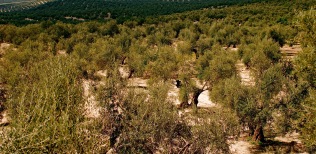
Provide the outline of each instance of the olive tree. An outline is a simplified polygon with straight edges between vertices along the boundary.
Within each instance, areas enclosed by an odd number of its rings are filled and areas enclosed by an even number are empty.
[[[7,132],[1,134],[1,143],[0,150],[5,153],[45,153],[49,152],[58,153],[64,152],[75,153],[90,153],[99,152],[101,140],[101,133],[98,133],[83,123],[85,119],[83,113],[83,105],[84,101],[82,96],[80,76],[73,59],[65,57],[51,57],[47,59],[36,63],[32,67],[27,70],[28,73],[21,76],[20,81],[14,88],[8,91],[9,96],[5,104],[7,108],[10,119],[10,127]],[[22,69],[28,69],[26,67]]]
[[[198,73],[197,77],[202,83],[202,87],[198,87],[194,82],[190,81],[190,79],[184,80],[184,85],[186,85],[182,87],[180,91],[185,91],[192,94],[191,99],[192,105],[193,103],[196,107],[198,103],[198,98],[201,93],[206,90],[210,90],[211,91],[214,85],[215,84],[220,81],[226,78],[229,78],[236,75],[235,61],[236,61],[235,55],[224,50],[219,47],[214,46],[212,52],[210,51],[206,53],[201,57],[197,60],[197,64],[196,69]],[[184,96],[186,95],[181,95]]]
[[[301,107],[296,110],[302,115],[299,121],[301,125],[298,129],[302,132],[302,137],[304,142],[310,151],[315,151],[316,147],[315,136],[316,138],[315,125],[315,112],[316,80],[315,76],[316,68],[316,48],[315,37],[316,29],[315,27],[316,11],[312,9],[301,13],[297,15],[297,24],[299,27],[300,33],[299,37],[302,43],[303,47],[303,51],[300,52],[294,62],[294,74],[296,78],[297,83],[296,87],[298,92],[291,97],[299,99],[290,99],[289,103],[293,104],[296,103]]]
[[[276,102],[276,97],[281,90],[283,83],[284,78],[283,76],[281,67],[278,65],[272,67],[265,71],[260,79],[260,81],[256,82],[256,87],[251,87],[242,85],[240,79],[235,77],[226,79],[216,84],[213,89],[211,93],[211,99],[235,111],[240,119],[241,124],[246,127],[248,127],[250,131],[249,133],[252,137],[254,141],[259,141],[263,142],[265,141],[263,128],[272,117],[273,111],[277,109]]]

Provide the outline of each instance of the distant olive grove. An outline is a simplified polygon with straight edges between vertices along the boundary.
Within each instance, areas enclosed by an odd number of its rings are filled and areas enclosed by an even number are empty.
[[[0,150],[9,153],[101,153],[107,152],[111,148],[119,153],[152,153],[158,151],[162,152],[205,153],[209,152],[229,153],[227,139],[238,136],[246,127],[250,140],[261,145],[266,144],[268,129],[272,123],[276,124],[272,131],[278,134],[284,134],[295,130],[300,132],[306,151],[315,151],[315,71],[316,52],[315,35],[315,10],[309,8],[316,3],[311,1],[297,2],[282,2],[264,2],[224,8],[201,10],[155,17],[149,17],[142,20],[129,20],[119,24],[117,20],[110,19],[105,22],[92,21],[75,24],[51,21],[46,21],[19,27],[9,24],[0,26],[0,41],[12,44],[11,48],[0,54],[0,83],[7,100],[3,103],[11,120],[9,125],[2,130],[0,142]],[[98,104],[102,107],[101,118],[91,119],[84,116],[84,102],[82,84],[84,79],[102,83],[94,91]],[[209,90],[211,99],[222,107],[206,110],[197,108],[197,99],[204,90]],[[254,86],[243,85],[235,65],[240,59],[250,71],[254,81]],[[303,50],[291,61],[284,60],[279,48],[285,45],[292,46],[300,44]],[[169,83],[176,80],[181,81],[179,88],[179,98],[181,105],[177,107],[168,99]],[[148,87],[144,90],[133,89],[127,86],[128,79],[137,77],[148,79]],[[118,70],[123,66],[128,68],[128,77],[123,79]],[[192,114],[180,117],[178,112],[192,107]],[[100,77],[96,75],[99,70],[107,70],[107,77]],[[203,85],[198,87],[196,80]],[[238,48],[237,52],[229,49]]]
[[[147,18],[145,17],[164,15],[207,8],[221,8],[233,5],[243,5],[249,3],[260,2],[260,0],[132,0],[134,1],[126,0],[96,0],[92,1],[82,0],[45,0],[46,3],[39,5],[27,6],[36,2],[33,1],[20,3],[15,3],[11,5],[0,5],[6,12],[0,13],[0,23],[6,24],[9,23],[18,25],[22,25],[44,21],[48,20],[61,21],[69,23],[79,23],[83,21],[90,21],[92,20],[105,21],[109,19],[116,19],[119,24],[129,20],[134,21],[142,22]]]
[[[17,11],[19,11],[32,8],[40,5],[50,1],[51,0],[1,0],[0,3],[0,12],[3,13],[8,12],[6,13]]]

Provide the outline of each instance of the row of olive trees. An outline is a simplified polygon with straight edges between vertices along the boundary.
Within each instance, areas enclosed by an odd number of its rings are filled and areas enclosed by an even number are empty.
[[[119,73],[115,67],[109,73],[108,77],[103,79],[104,84],[100,88],[98,97],[101,103],[106,109],[104,113],[104,124],[103,128],[104,132],[110,136],[110,146],[116,153],[156,153],[154,152],[171,153],[179,152],[182,153],[205,153],[209,152],[224,153],[229,153],[229,146],[226,140],[231,136],[237,135],[239,127],[237,118],[233,113],[228,110],[215,110],[212,112],[213,116],[209,116],[210,113],[201,113],[191,120],[187,120],[182,117],[179,117],[178,110],[168,98],[168,92],[170,88],[168,84],[162,80],[153,82],[146,91],[142,90],[131,89],[126,86],[126,79],[121,78]],[[190,124],[193,120],[195,124]]]
[[[316,116],[315,112],[316,108],[316,102],[315,104],[316,96],[316,80],[315,76],[316,68],[316,44],[315,40],[316,28],[315,26],[316,22],[316,13],[315,9],[313,9],[300,13],[297,17],[297,23],[301,31],[299,35],[303,46],[303,51],[299,53],[294,65],[294,72],[296,79],[296,88],[290,100],[293,103],[295,103],[295,108],[300,103],[300,109],[298,107],[299,117],[294,117],[298,122],[297,129],[301,130],[303,140],[306,145],[309,149],[312,152],[316,150],[316,134],[315,130],[316,126],[315,120]]]
[[[238,126],[233,117],[221,120],[224,123],[218,123],[221,113],[217,113],[217,117],[206,120],[195,126],[189,126],[186,122],[179,118],[176,108],[171,105],[172,103],[167,101],[167,94],[168,88],[155,85],[150,89],[150,94],[137,93],[127,94],[129,92],[118,94],[126,89],[118,72],[117,66],[123,62],[125,58],[141,77],[146,71],[153,79],[165,81],[173,77],[181,63],[182,56],[190,57],[190,54],[179,55],[169,46],[159,46],[157,50],[148,48],[148,46],[138,45],[130,41],[122,31],[122,35],[102,38],[95,37],[96,41],[86,45],[78,35],[72,35],[71,39],[76,37],[80,38],[72,51],[66,56],[46,50],[50,41],[44,42],[39,41],[46,38],[28,39],[20,44],[17,49],[8,50],[3,56],[1,63],[1,82],[7,86],[9,96],[6,104],[9,115],[12,119],[9,127],[15,128],[3,135],[2,145],[1,149],[9,153],[14,152],[30,153],[45,152],[60,152],[66,149],[71,153],[97,152],[107,150],[108,146],[123,152],[152,152],[168,146],[167,151],[182,151],[203,152],[207,149],[220,152],[228,152],[228,145],[225,140],[231,135],[235,134]],[[90,125],[86,125],[86,120],[83,115],[83,104],[80,79],[83,70],[95,71],[101,69],[114,70],[114,73],[109,73],[110,87],[106,87],[101,95],[106,98],[102,101],[108,109],[104,118]],[[116,101],[124,102],[121,107],[125,110],[121,118],[116,108],[111,105]],[[106,140],[107,135],[111,137],[108,145]],[[172,126],[175,131],[170,131],[168,126]],[[25,134],[30,134],[20,139]],[[222,128],[222,125],[230,126]],[[143,57],[141,53],[146,53]],[[212,131],[207,130],[212,127]],[[120,138],[119,142],[115,141]],[[121,83],[121,87],[117,88]]]
[[[39,152],[62,149],[64,145],[70,145],[69,152],[91,152],[103,150],[101,145],[109,146],[117,150],[123,150],[131,152],[154,152],[165,146],[172,153],[173,144],[180,149],[196,152],[214,144],[213,151],[220,150],[227,153],[226,137],[232,134],[224,127],[232,121],[232,131],[236,128],[233,116],[224,116],[219,113],[217,118],[210,117],[208,113],[201,124],[191,127],[176,115],[176,110],[166,98],[168,87],[164,84],[171,79],[177,79],[181,81],[180,92],[180,100],[185,107],[190,101],[197,105],[197,98],[205,90],[210,90],[212,99],[225,107],[229,107],[240,118],[239,122],[249,128],[254,140],[264,141],[264,128],[273,118],[272,114],[280,110],[282,115],[287,116],[292,115],[293,121],[307,115],[309,121],[313,119],[312,105],[314,94],[313,57],[314,52],[313,35],[303,35],[302,43],[309,47],[303,51],[295,66],[296,75],[289,74],[288,70],[293,69],[280,61],[281,55],[278,47],[293,37],[295,30],[289,26],[284,26],[294,31],[292,35],[285,35],[281,24],[271,28],[263,23],[274,23],[268,18],[257,24],[251,21],[239,25],[239,21],[228,16],[221,20],[210,19],[203,16],[215,14],[212,10],[203,10],[204,15],[198,15],[201,11],[194,12],[195,16],[189,17],[186,13],[177,15],[162,17],[154,25],[129,22],[119,26],[114,20],[104,24],[96,22],[87,22],[76,25],[46,22],[20,27],[1,25],[1,41],[13,43],[18,46],[16,50],[10,50],[2,56],[0,83],[5,85],[9,95],[6,105],[14,128],[3,140],[6,146],[0,147],[9,152]],[[107,70],[109,75],[101,92],[100,102],[107,108],[104,119],[93,123],[91,127],[87,127],[83,116],[80,86],[80,79],[84,74],[93,79],[95,72],[100,70]],[[149,94],[129,90],[117,71],[119,65],[128,65],[130,72],[130,77],[137,76],[150,78],[160,84],[149,86]],[[240,44],[239,56],[252,71],[256,83],[255,87],[246,87],[241,84],[236,72],[235,64],[238,57],[234,53],[221,47]],[[314,34],[313,24],[304,19],[314,17],[311,15],[302,16],[302,31],[308,34]],[[99,137],[102,126],[109,137],[109,144],[99,142],[103,137]],[[235,10],[245,14],[234,15],[248,18],[249,14],[241,9],[233,8],[219,11],[226,13]],[[304,125],[302,131],[312,130],[314,124],[303,119]],[[39,134],[38,129],[44,123],[48,125],[47,129]],[[286,98],[278,99],[281,90],[287,93]],[[26,141],[18,138],[24,134],[31,134]],[[293,126],[292,121],[285,121],[281,126]],[[202,84],[201,88],[191,78],[197,78]],[[258,11],[263,4],[257,4],[252,11]],[[173,127],[174,131],[166,131],[167,124]],[[96,137],[84,136],[95,131]],[[178,134],[175,141],[171,141],[174,134]],[[228,119],[219,120],[218,117],[229,117]],[[306,100],[307,105],[301,104],[301,100]],[[314,144],[305,140],[311,148]],[[64,49],[66,56],[60,55]],[[199,140],[195,136],[206,137]],[[119,114],[119,108],[124,111]],[[308,135],[304,134],[306,138],[310,140]],[[225,122],[220,124],[216,120]],[[286,132],[290,128],[283,128]],[[209,128],[205,126],[215,126]]]
[[[250,44],[239,49],[239,54],[244,61],[250,67],[255,84],[254,86],[242,85],[239,77],[233,76],[221,81],[215,85],[211,93],[212,100],[221,104],[225,107],[232,109],[241,119],[241,124],[248,127],[250,131],[250,135],[252,136],[254,141],[259,141],[263,142],[265,140],[263,130],[264,126],[271,120],[271,116],[277,102],[275,99],[282,89],[286,75],[283,71],[283,64],[280,62],[281,54],[279,50],[279,46],[271,40],[264,39],[255,44]]]
[[[256,43],[244,45],[239,49],[239,55],[243,61],[250,69],[255,81],[255,86],[248,86],[242,85],[239,78],[233,77],[222,81],[214,87],[211,96],[212,100],[224,105],[224,106],[234,110],[241,120],[241,124],[248,127],[254,140],[265,141],[264,134],[264,126],[268,124],[275,123],[275,131],[283,133],[295,130],[299,131],[308,150],[315,151],[315,121],[314,123],[315,115],[315,75],[313,75],[315,71],[315,42],[314,40],[315,26],[315,10],[310,10],[299,14],[296,18],[298,22],[294,23],[298,26],[300,32],[297,39],[301,41],[303,51],[300,52],[293,62],[281,60],[281,54],[279,50],[279,45],[275,43],[270,39],[261,40]]]

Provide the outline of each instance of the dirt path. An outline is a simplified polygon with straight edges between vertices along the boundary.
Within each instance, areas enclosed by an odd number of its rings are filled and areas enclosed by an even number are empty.
[[[249,68],[247,68],[245,64],[240,60],[238,60],[236,64],[237,71],[239,75],[241,78],[241,80],[242,84],[250,86],[254,86],[255,84],[253,77],[251,77],[251,73]]]
[[[180,103],[179,96],[178,97],[180,90],[181,89],[177,88],[174,84],[170,89],[168,93],[168,96],[171,102],[173,102],[174,105],[179,106],[180,106],[181,102]]]
[[[129,79],[128,80],[128,86],[139,87],[148,87],[147,82],[148,80],[147,79],[137,78],[131,78]],[[124,77],[124,74],[123,75]]]
[[[289,143],[293,141],[300,144],[303,142],[299,139],[300,135],[300,134],[296,132],[291,132],[293,133],[287,133],[286,135],[282,136],[278,136],[274,138],[274,140],[278,140],[277,141]]]
[[[301,50],[302,52],[302,49],[300,45],[295,45],[291,47],[289,45],[285,45],[281,48],[280,49],[280,50],[282,54],[282,58],[286,60],[292,60]]]
[[[240,60],[238,60],[236,64],[237,71],[241,79],[242,84],[244,85],[251,86],[255,86],[254,78],[252,76],[251,78],[251,73],[249,68],[247,68],[245,64]],[[232,140],[234,141],[229,141],[230,147],[230,152],[233,154],[251,154],[251,150],[250,150],[253,146],[250,142],[241,140]],[[233,51],[237,51],[238,50],[237,48]]]
[[[251,154],[250,148],[254,146],[252,145],[248,142],[244,141],[231,141],[230,145],[229,149],[230,147],[230,152],[233,154]]]
[[[4,54],[7,49],[9,49],[10,45],[11,44],[5,43],[1,43],[0,46],[0,55]]]
[[[82,87],[83,85],[83,96],[85,100],[85,116],[89,118],[96,118],[100,117],[100,113],[101,107],[98,106],[98,103],[95,98],[95,94],[93,94],[93,90],[92,90],[94,82],[95,81],[87,80],[83,80]]]

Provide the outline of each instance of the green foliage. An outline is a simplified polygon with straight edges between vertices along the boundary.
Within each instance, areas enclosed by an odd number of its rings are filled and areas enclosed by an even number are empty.
[[[158,51],[153,51],[151,52],[155,52],[151,60],[148,65],[147,70],[147,72],[153,77],[157,77],[166,80],[170,79],[179,69],[178,67],[179,61],[179,60],[177,57],[175,52],[174,52],[172,47],[168,46],[163,46],[158,49]]]
[[[0,83],[8,93],[8,98],[5,104],[11,119],[8,130],[2,134],[0,149],[7,153],[99,153],[112,148],[119,153],[228,153],[227,137],[237,133],[239,122],[250,129],[250,134],[254,134],[274,118],[278,118],[281,133],[291,130],[295,127],[302,132],[303,141],[312,152],[315,148],[314,138],[315,106],[315,45],[315,10],[306,11],[293,18],[295,11],[305,9],[316,4],[312,1],[271,1],[228,7],[224,5],[238,3],[234,1],[224,1],[218,9],[216,1],[192,1],[188,2],[146,1],[139,0],[134,2],[120,1],[95,1],[88,6],[83,0],[54,1],[37,8],[9,14],[0,14],[1,22],[12,22],[29,17],[42,21],[49,17],[51,21],[19,27],[8,25],[0,25],[0,42],[12,43],[12,49],[4,51],[0,50]],[[183,113],[179,116],[178,111],[167,98],[170,87],[165,82],[172,79],[177,79],[181,81],[179,97],[181,102],[197,99],[199,94],[205,89],[210,90],[212,100],[229,109],[221,111],[214,109],[206,110],[200,109],[195,113]],[[81,88],[81,73],[98,84],[94,88],[100,90],[99,102],[104,112],[101,117],[88,122],[83,115],[83,98]],[[282,58],[279,48],[286,43],[295,44],[298,39],[303,48],[294,62],[293,69],[282,63]],[[255,86],[244,86],[237,76],[236,67],[237,54],[228,47],[238,47],[238,55],[250,69],[255,80]],[[122,78],[118,68],[128,68],[132,77],[150,78],[151,83],[144,87],[133,89],[129,82]],[[69,21],[65,16],[84,18],[87,22],[68,24],[54,20]],[[206,9],[170,15],[149,17],[147,16],[188,10],[202,7]],[[99,69],[108,72],[103,80],[97,83],[94,76]],[[54,11],[44,11],[41,15],[24,13],[41,11],[48,6]],[[194,77],[204,83],[203,88],[197,87]],[[66,6],[73,6],[68,10],[64,10]],[[291,25],[295,18],[295,25]]]
[[[11,127],[6,134],[3,134],[0,149],[6,153],[33,153],[52,152],[56,153],[65,152],[73,153],[78,152],[82,153],[87,152],[97,152],[99,148],[95,145],[97,140],[96,135],[89,139],[90,129],[87,134],[83,132],[88,128],[80,123],[84,121],[83,112],[83,102],[80,82],[76,65],[71,58],[55,57],[37,63],[29,70],[27,75],[19,83],[14,89],[5,105],[7,106],[10,118]]]
[[[303,51],[299,53],[297,58],[296,59],[294,69],[295,67],[295,74],[301,81],[302,82],[307,82],[307,84],[313,88],[316,88],[316,78],[315,74],[316,70],[316,48],[314,47],[311,47],[303,49]]]
[[[184,103],[188,103],[190,99],[190,96],[189,96],[196,88],[196,86],[195,81],[191,79],[189,74],[181,74],[179,80],[180,78],[181,84],[181,85],[179,93],[179,98],[180,102]]]
[[[246,66],[250,67],[253,71],[255,76],[261,76],[263,72],[269,68],[274,64],[278,63],[282,56],[280,52],[278,44],[274,43],[271,39],[264,39],[262,40],[256,40],[261,42],[259,42],[241,46],[240,50],[238,51],[239,57],[241,57]]]
[[[196,40],[197,42],[198,37],[199,37],[197,33],[195,33],[191,30],[187,28],[183,29],[182,29],[179,34],[179,39],[184,41],[191,42],[189,43],[195,44]]]
[[[238,54],[240,58],[241,58],[243,63],[248,67],[250,67],[251,63],[250,64],[251,60],[251,59],[255,53],[254,51],[255,47],[255,44],[249,44],[245,46],[245,45],[240,46],[239,51],[238,49]]]
[[[316,150],[316,146],[315,139],[316,135],[315,128],[315,99],[316,79],[315,77],[316,65],[315,61],[316,55],[315,56],[316,50],[315,37],[314,35],[316,31],[314,24],[315,22],[315,10],[312,9],[308,11],[302,12],[297,16],[298,20],[298,24],[301,31],[300,36],[302,43],[305,47],[302,52],[300,52],[295,60],[294,67],[294,74],[297,78],[297,89],[303,87],[301,95],[297,100],[291,100],[291,103],[296,103],[302,105],[297,112],[301,114],[299,122],[302,124],[297,127],[302,133],[302,138],[307,147],[311,152]]]
[[[192,54],[192,44],[190,42],[184,41],[182,42],[178,42],[177,46],[177,50],[181,53],[184,54],[188,54],[188,55]]]
[[[215,110],[211,112],[202,112],[194,117],[189,116],[188,121],[196,123],[192,126],[188,125],[187,121],[179,117],[177,108],[168,100],[168,96],[169,86],[158,80],[148,88],[148,92],[130,89],[126,89],[124,85],[124,80],[119,79],[114,71],[110,77],[105,79],[105,83],[100,95],[101,100],[107,108],[106,113],[113,116],[105,116],[110,120],[117,119],[106,125],[106,130],[114,130],[119,129],[119,138],[113,147],[117,153],[141,153],[164,152],[172,153],[184,151],[190,153],[198,152],[202,153],[207,152],[228,152],[227,138],[231,135],[236,135],[238,131],[238,123],[235,115],[227,110]],[[122,112],[110,112],[116,108],[120,108]]]
[[[186,133],[184,132],[177,132],[177,126],[181,124],[178,118],[177,112],[171,102],[166,101],[167,97],[168,88],[164,87],[153,87],[150,91],[150,96],[149,100],[146,100],[146,95],[138,95],[134,93],[130,93],[127,97],[126,104],[124,104],[128,111],[125,115],[127,119],[123,121],[123,128],[120,141],[118,145],[117,149],[119,153],[133,153],[152,152],[159,149],[158,147],[167,147],[172,138],[175,138],[177,133]]]
[[[176,36],[177,38],[181,30],[185,28],[185,23],[178,21],[180,22],[177,22],[172,25],[172,29],[176,32]]]
[[[240,119],[240,123],[249,127],[249,129],[255,129],[253,128],[258,122],[258,118],[260,110],[258,108],[256,92],[256,89],[252,88],[253,87],[248,87],[241,85],[240,80],[241,79],[236,78],[232,77],[234,78],[230,78],[223,80],[215,85],[212,90],[210,94],[211,99],[234,111]]]
[[[240,79],[236,78],[228,78],[216,83],[213,88],[210,94],[212,100],[217,102],[233,110],[237,114],[240,119],[241,124],[248,126],[250,134],[256,136],[253,140],[257,140],[257,129],[261,129],[272,117],[273,111],[277,108],[275,105],[276,98],[282,89],[285,79],[282,70],[282,65],[279,64],[275,65],[270,64],[270,68],[265,66],[260,76],[256,76],[256,86],[252,87],[241,85]],[[261,51],[262,55],[257,57],[254,54],[254,58],[261,58],[265,56]],[[262,61],[257,60],[257,64]],[[251,66],[253,67],[257,65]]]
[[[241,94],[243,88],[240,82],[240,79],[239,79],[235,77],[231,78],[225,79],[215,84],[210,95],[212,101],[219,103],[226,107],[233,109],[233,110],[237,109],[238,105],[238,100]]]
[[[269,33],[270,37],[276,42],[278,42],[281,47],[286,43],[285,40],[284,36],[282,36],[282,33],[281,35],[279,31],[278,33],[278,29],[272,29]]]
[[[316,30],[315,26],[316,22],[315,19],[316,13],[315,9],[310,9],[310,10],[303,12],[297,15],[297,21],[296,23],[300,30],[299,37],[301,41],[304,46],[311,46],[315,47],[316,45],[315,40],[316,34],[315,36]]]
[[[233,56],[225,53],[221,54],[219,54],[213,57],[215,58],[209,62],[209,71],[208,69],[206,80],[207,78],[212,82],[217,82],[218,80],[228,78],[235,75],[236,73],[235,63],[236,61]]]
[[[122,54],[122,50],[119,48],[117,48],[113,39],[109,39],[104,38],[96,40],[96,42],[92,43],[90,48],[89,49],[87,60],[90,62],[95,63],[96,68],[94,69],[99,70],[109,68],[121,61],[123,55]]]
[[[57,41],[62,38],[69,38],[71,34],[68,25],[64,24],[59,22],[60,23],[57,23],[51,26],[47,29],[47,33],[52,36],[52,39],[56,41]]]
[[[197,39],[196,45],[199,49],[199,52],[203,54],[205,52],[208,50],[210,50],[214,43],[214,40],[209,37],[208,37],[205,35],[201,35],[199,39],[198,41]]]
[[[301,119],[304,123],[303,122],[303,127],[300,128],[300,130],[302,134],[302,138],[304,141],[310,152],[312,152],[316,150],[316,125],[315,127],[316,119],[316,102],[315,104],[316,97],[316,93],[315,89],[310,89],[309,94],[309,96],[305,99],[303,103],[304,109],[303,115],[302,115]]]
[[[190,151],[186,151],[189,153],[229,153],[229,144],[227,143],[228,135],[234,136],[238,134],[239,130],[239,125],[237,116],[229,110],[225,109],[213,109],[205,113],[198,112],[196,116],[200,119],[199,122],[193,121],[197,123],[194,127],[193,125],[192,131],[194,136],[192,140],[192,145]]]
[[[177,134],[186,138],[188,133],[179,131],[181,123],[176,109],[171,102],[167,101],[167,93],[169,88],[161,82],[153,85],[149,90],[149,94],[135,90],[126,90],[125,83],[119,76],[118,72],[114,69],[109,78],[105,78],[105,83],[100,92],[99,97],[102,104],[106,106],[108,115],[104,118],[108,118],[111,123],[107,123],[105,128],[107,131],[118,130],[110,132],[111,134],[119,132],[120,139],[116,143],[114,147],[117,152],[122,153],[146,153],[155,151],[162,147],[169,146],[172,139],[174,138],[178,138]],[[123,113],[115,113],[115,105],[123,111]],[[184,124],[183,127],[187,127]]]
[[[148,56],[149,52],[146,46],[142,45],[138,43],[134,43],[130,48],[130,52],[127,55],[127,62],[130,69],[133,70],[136,75],[141,76],[144,74],[149,61],[149,58],[151,57]]]
[[[210,83],[210,86],[223,79],[232,77],[232,76],[236,75],[236,70],[235,65],[236,59],[233,53],[229,53],[222,49],[214,47],[213,51],[214,53],[205,54],[204,56],[199,59],[198,63],[199,77],[204,80],[205,80]]]
[[[16,86],[19,83],[20,79],[21,76],[24,72],[22,68],[19,63],[20,62],[16,62],[7,60],[3,60],[0,64],[0,82],[3,83],[7,83],[9,85],[8,88],[12,88]]]
[[[263,96],[264,98],[262,99],[270,101],[270,99],[271,99],[282,90],[283,82],[285,79],[283,75],[282,69],[281,65],[276,65],[270,68],[265,71],[261,78],[258,86],[260,90],[260,92],[265,96]]]
[[[110,21],[104,25],[100,27],[100,30],[99,30],[102,35],[108,35],[113,36],[113,35],[118,33],[119,31],[119,29],[117,25],[117,22],[113,20]]]

